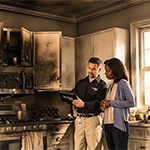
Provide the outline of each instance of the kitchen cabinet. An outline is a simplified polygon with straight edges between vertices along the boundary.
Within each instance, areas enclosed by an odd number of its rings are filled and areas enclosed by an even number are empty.
[[[138,123],[129,123],[130,131],[129,139],[128,144],[128,149],[131,150],[143,150],[141,149],[149,150],[150,146],[150,124]]]
[[[33,33],[34,41],[35,60],[35,89],[46,90],[44,89],[51,90],[56,90],[60,89],[60,55],[61,43],[61,39],[62,37],[61,32],[57,31],[59,32],[35,32]]]
[[[91,34],[87,35],[76,38],[76,46],[75,61],[76,62],[75,67],[76,76],[75,79],[76,77],[76,82],[80,79],[85,78],[83,77],[87,77],[86,76],[88,72],[87,73],[88,66],[88,62],[89,58],[93,56],[94,51],[93,50],[93,39]]]
[[[62,90],[69,90],[69,91],[74,88],[75,84],[75,39],[70,37],[62,36],[62,40],[61,57],[61,82]]]
[[[87,71],[88,59],[93,56],[98,57],[104,62],[107,59],[109,59],[113,57],[116,57],[122,60],[127,66],[127,68],[129,68],[129,64],[128,60],[129,60],[128,41],[128,31],[124,29],[116,28],[109,28],[111,29],[104,30],[76,38],[76,81],[77,81],[82,78],[83,78],[87,75]],[[102,65],[101,78],[107,82],[108,84],[108,81],[105,76],[104,72],[104,65]]]
[[[3,31],[3,25],[4,27],[3,22],[0,22],[0,64],[4,63],[3,62],[3,56],[2,49],[2,45]]]
[[[72,124],[50,124],[48,125],[47,140],[47,150],[73,150],[73,128]]]
[[[66,90],[70,90],[74,87],[75,83],[75,42],[74,38],[63,36],[62,37],[61,32],[38,32],[34,32],[34,39],[35,59],[35,88],[39,90],[61,90],[59,89]],[[41,37],[44,41],[40,40]],[[43,39],[45,38],[46,40]]]
[[[75,39],[70,37],[62,37],[62,31],[40,32],[36,32],[30,31],[24,28],[19,29],[3,28],[3,24],[1,21],[0,26],[0,62],[1,66],[6,67],[6,66],[34,68],[35,69],[33,74],[34,80],[34,89],[41,91],[46,90],[50,91],[65,90],[70,90],[74,87],[75,83]]]
[[[2,33],[1,41],[2,43],[1,45],[2,61],[1,65],[2,64],[5,66],[20,66],[29,67],[33,67],[33,58],[31,58],[33,55],[33,53],[31,49],[31,32],[26,29],[22,27],[21,29],[15,29],[7,28],[3,28]]]
[[[35,72],[33,64],[34,64],[33,53],[31,46],[32,48],[32,40],[31,36],[32,33],[26,29],[22,27],[21,29],[3,28],[4,26],[2,22],[0,24],[0,70],[1,80],[2,80],[0,85],[1,93],[4,94],[11,94],[11,92],[14,88],[17,89],[16,95],[17,94],[34,94],[34,80]],[[14,82],[15,81],[19,84],[13,84]]]

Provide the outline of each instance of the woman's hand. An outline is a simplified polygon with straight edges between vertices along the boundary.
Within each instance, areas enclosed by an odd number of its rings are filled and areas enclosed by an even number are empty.
[[[100,106],[103,108],[108,108],[110,105],[110,100],[103,100],[100,102]]]
[[[73,100],[72,103],[74,105],[77,107],[80,107],[78,108],[84,107],[84,103],[77,95],[77,100]]]
[[[103,108],[106,108],[105,104],[105,100],[103,100],[100,102],[100,106]]]
[[[110,106],[110,100],[105,100],[105,104],[106,108]]]

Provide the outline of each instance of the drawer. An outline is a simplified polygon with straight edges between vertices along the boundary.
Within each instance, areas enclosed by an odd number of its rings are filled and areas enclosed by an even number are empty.
[[[57,144],[68,144],[69,142],[69,134],[64,134],[66,135],[62,134],[53,134],[55,135],[48,136],[47,139],[47,145],[49,146]]]
[[[69,145],[65,144],[66,145],[54,145],[50,147],[47,147],[47,150],[69,150]]]
[[[129,138],[138,139],[143,139],[144,134],[143,130],[139,129],[141,128],[137,128],[133,127],[135,128],[130,127],[130,131]]]
[[[71,124],[48,124],[47,127],[48,134],[52,135],[50,134],[56,134],[65,133],[68,128],[70,125]]]
[[[150,140],[150,128],[144,128],[140,127],[142,128],[138,127],[130,127],[130,134],[129,138],[136,139]]]

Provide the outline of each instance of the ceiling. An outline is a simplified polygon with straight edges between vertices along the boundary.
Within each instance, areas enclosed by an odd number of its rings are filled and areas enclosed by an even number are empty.
[[[85,20],[92,18],[98,15],[104,15],[104,14],[119,10],[120,9],[144,2],[141,0],[29,0],[0,0],[0,9],[6,9],[12,11],[19,11],[20,9],[20,13],[28,13],[29,15],[29,12],[35,14],[39,13],[42,15],[54,17],[62,18],[67,21],[79,22]]]

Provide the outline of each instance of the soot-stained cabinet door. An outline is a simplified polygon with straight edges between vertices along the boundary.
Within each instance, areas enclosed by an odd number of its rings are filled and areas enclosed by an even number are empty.
[[[2,48],[2,41],[3,27],[4,26],[3,22],[0,22],[0,63],[1,65],[3,61],[2,57],[3,59]]]
[[[32,63],[32,53],[31,49],[32,51],[31,46],[31,32],[28,30],[22,27],[21,30],[22,40],[22,44],[21,59],[21,64],[24,66],[30,66],[30,68],[33,64]]]
[[[35,89],[42,90],[58,90],[60,87],[60,55],[61,41],[62,33],[58,31],[59,32],[34,32],[34,42],[35,60]]]

